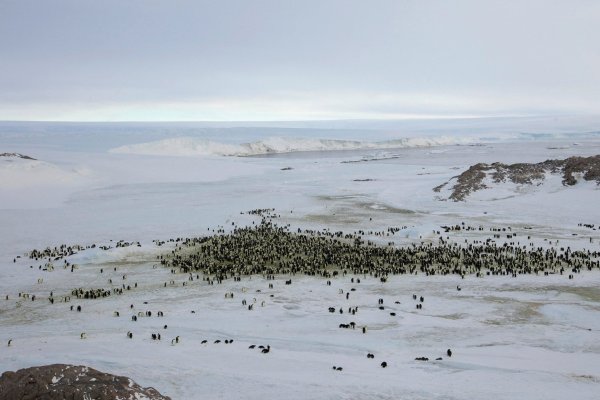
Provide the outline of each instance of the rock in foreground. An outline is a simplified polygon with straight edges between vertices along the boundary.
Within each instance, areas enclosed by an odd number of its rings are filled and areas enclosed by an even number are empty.
[[[139,400],[143,399],[152,400],[172,400],[168,396],[163,396],[153,388],[143,388],[128,378],[104,373],[88,367],[59,364],[22,369],[15,372],[9,371],[3,373],[0,377],[0,400],[18,400],[22,399],[55,400],[62,399],[83,400],[91,399],[98,400],[125,400],[134,399]]]

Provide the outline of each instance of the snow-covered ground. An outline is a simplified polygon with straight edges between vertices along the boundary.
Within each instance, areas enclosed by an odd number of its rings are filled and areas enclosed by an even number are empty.
[[[57,362],[84,364],[110,373],[127,375],[143,386],[152,386],[175,399],[216,398],[409,398],[471,399],[475,398],[594,399],[600,386],[600,271],[585,271],[569,281],[566,276],[466,277],[395,276],[386,283],[362,275],[360,284],[350,282],[351,276],[337,277],[329,287],[322,279],[294,276],[292,285],[284,285],[287,275],[268,282],[259,276],[211,286],[199,279],[182,286],[187,277],[154,267],[156,254],[169,248],[157,248],[151,240],[209,234],[209,229],[259,221],[240,212],[260,208],[275,208],[280,222],[294,227],[378,231],[400,226],[398,233],[378,240],[399,244],[436,240],[440,235],[458,243],[491,237],[493,228],[509,228],[522,243],[600,250],[600,231],[584,227],[580,223],[600,225],[600,189],[589,181],[568,189],[551,179],[539,187],[527,188],[507,185],[478,192],[466,202],[441,201],[433,189],[477,162],[538,162],[546,159],[600,154],[600,136],[572,122],[559,129],[528,120],[529,126],[495,122],[493,126],[477,121],[454,132],[434,124],[430,130],[412,122],[406,130],[390,125],[350,130],[315,128],[166,127],[118,125],[0,125],[0,152],[19,152],[37,160],[0,156],[0,371]],[[119,240],[140,241],[143,246],[109,250],[89,249],[69,258],[80,267],[73,272],[57,265],[53,272],[38,270],[39,262],[17,257],[32,249],[63,244],[113,244]],[[117,285],[139,283],[137,288],[103,299],[47,302],[51,290],[57,298],[77,287],[107,288],[109,278]],[[438,233],[444,225],[462,224],[485,230]],[[368,327],[367,333],[337,327],[351,321]],[[412,294],[425,296],[423,310],[416,310]],[[247,348],[251,344],[272,346],[269,354]],[[133,322],[130,316],[149,309],[153,315]],[[36,302],[18,297],[18,293],[37,294]],[[329,307],[344,308],[344,314],[327,312]],[[257,301],[252,312],[240,303]],[[356,305],[360,310],[352,317],[346,309]],[[152,341],[151,333],[161,333],[162,341]],[[378,299],[383,297],[385,310],[378,310]],[[70,311],[70,306],[82,305],[82,312]],[[419,356],[430,357],[428,362],[414,361]],[[225,292],[234,292],[234,299],[225,299]],[[170,343],[178,335],[181,343]]]
[[[16,301],[14,290],[2,309],[2,335],[13,340],[11,347],[3,348],[1,362],[3,370],[56,362],[82,364],[136,378],[143,385],[152,385],[174,398],[193,399],[240,397],[254,399],[284,396],[295,399],[316,398],[465,398],[594,399],[600,382],[599,273],[587,273],[570,282],[565,276],[506,278],[398,276],[383,285],[378,279],[360,276],[361,282],[352,284],[350,276],[335,278],[330,287],[320,278],[292,277],[293,285],[284,285],[284,277],[269,282],[259,277],[212,286],[200,280],[192,282],[140,261],[134,254],[109,264],[91,262],[72,273],[62,268],[46,274],[24,268],[20,282],[22,290],[41,294],[52,288],[61,293],[83,283],[103,288],[110,277],[120,285],[124,273],[128,284],[138,283],[138,289],[105,299],[79,300],[51,305],[45,299]],[[412,293],[425,297],[423,309],[416,311]],[[150,310],[153,316],[132,321],[130,316]],[[339,324],[355,321],[357,329],[339,329]],[[249,345],[271,345],[268,355]],[[244,298],[255,307],[251,312],[241,303]],[[161,333],[161,341],[152,341],[151,333]],[[70,311],[70,306],[82,305],[82,312]],[[359,307],[355,315],[348,314],[347,307]],[[165,288],[161,284],[175,278],[176,283]],[[385,310],[379,310],[378,298],[383,298]],[[414,361],[421,355],[429,358],[430,362]],[[225,299],[226,292],[234,292],[234,299]],[[450,359],[445,355],[448,347],[454,352]],[[343,371],[332,371],[333,365],[343,367]],[[177,335],[181,341],[172,346],[171,342]],[[385,370],[379,366],[384,360],[389,365]],[[328,313],[329,306],[336,307],[336,313]],[[375,359],[367,359],[366,353],[374,353]],[[133,332],[133,340],[126,337],[127,331]],[[361,326],[367,326],[367,334],[362,333]],[[38,275],[45,280],[37,285]]]

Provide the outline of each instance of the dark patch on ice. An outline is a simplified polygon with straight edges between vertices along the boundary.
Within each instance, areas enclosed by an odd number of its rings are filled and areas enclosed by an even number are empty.
[[[359,163],[366,162],[383,161],[388,160],[397,159],[401,157],[400,155],[392,155],[394,156],[382,157],[366,157],[361,159],[355,160],[349,160],[341,161],[341,163]]]

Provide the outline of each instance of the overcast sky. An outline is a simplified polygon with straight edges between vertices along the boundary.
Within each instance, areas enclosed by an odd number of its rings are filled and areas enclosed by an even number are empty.
[[[262,0],[166,1],[90,0],[55,1],[0,0],[0,120],[277,120],[506,115],[600,113],[600,0],[487,1],[483,0],[443,1]]]

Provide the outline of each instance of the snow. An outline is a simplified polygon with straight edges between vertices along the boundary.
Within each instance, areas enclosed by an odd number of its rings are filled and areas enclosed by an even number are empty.
[[[151,386],[175,399],[228,398],[348,399],[353,398],[471,399],[476,398],[595,399],[600,378],[600,326],[598,322],[600,271],[586,271],[569,281],[566,276],[456,277],[394,276],[385,285],[375,278],[361,276],[361,284],[351,284],[350,276],[334,278],[332,286],[315,277],[292,276],[293,285],[284,285],[285,275],[269,282],[258,276],[211,286],[200,280],[181,286],[188,276],[174,275],[156,265],[156,256],[170,247],[157,247],[151,240],[210,234],[217,225],[229,230],[232,222],[247,225],[259,219],[239,212],[260,208],[276,208],[280,223],[303,228],[327,228],[349,232],[403,227],[398,233],[373,240],[401,244],[438,240],[439,235],[459,244],[492,236],[491,228],[509,227],[521,244],[551,245],[600,250],[600,231],[581,227],[578,223],[600,224],[597,208],[600,191],[592,181],[566,188],[552,176],[536,188],[502,185],[474,194],[465,202],[439,201],[432,189],[476,162],[538,162],[550,158],[600,154],[600,139],[585,134],[575,140],[560,132],[525,141],[515,132],[488,133],[496,139],[485,140],[485,129],[466,137],[438,134],[402,137],[382,131],[361,140],[356,132],[295,131],[288,136],[273,136],[271,130],[236,131],[234,139],[222,130],[197,133],[152,130],[148,140],[141,131],[107,127],[93,134],[78,126],[65,133],[24,126],[22,136],[0,134],[0,152],[17,151],[39,160],[1,160],[0,173],[0,340],[14,342],[0,352],[0,371],[54,363],[85,365],[113,374],[128,376],[142,386]],[[38,270],[40,263],[22,257],[28,250],[61,244],[110,245],[112,250],[88,249],[68,258],[79,267],[72,273],[57,261],[53,271]],[[108,278],[119,287],[125,274],[127,284],[138,283],[137,289],[103,299],[46,302],[51,289],[57,299],[77,287],[109,287]],[[442,226],[463,223],[485,230],[438,233]],[[356,316],[327,312],[329,307],[359,307]],[[113,248],[118,240],[140,241],[142,247]],[[352,321],[368,327],[367,333],[337,326]],[[425,295],[423,310],[416,310],[411,294]],[[272,346],[268,355],[247,348],[250,344]],[[151,309],[153,316],[131,321],[131,315]],[[17,297],[19,292],[36,294],[36,301]],[[240,304],[257,298],[253,312]],[[384,298],[385,311],[378,310],[377,299]],[[162,341],[152,341],[150,333],[161,333]],[[223,155],[261,155],[261,157],[222,157]],[[82,305],[82,312],[70,311],[70,306]],[[224,299],[225,292],[234,292],[234,299]],[[430,357],[428,362],[414,361],[419,356]],[[476,141],[477,146],[463,145],[465,140]],[[177,285],[163,287],[172,278]],[[177,335],[181,343],[170,344]]]
[[[241,391],[245,398],[275,397],[285,393],[288,398],[330,398],[362,396],[392,397],[399,392],[416,398],[443,394],[451,398],[478,398],[489,394],[496,398],[560,398],[576,392],[576,398],[594,398],[600,373],[598,331],[591,308],[598,306],[576,294],[578,290],[600,285],[600,273],[586,273],[573,282],[563,277],[475,278],[407,276],[395,277],[383,285],[378,279],[361,276],[361,284],[351,284],[349,277],[333,279],[331,288],[318,278],[292,277],[293,285],[283,285],[284,276],[272,282],[258,277],[211,287],[199,281],[182,288],[179,284],[163,291],[155,284],[171,277],[167,270],[152,270],[148,264],[123,264],[112,277],[124,274],[146,288],[101,300],[72,300],[71,304],[83,304],[83,313],[68,312],[68,303],[53,307],[24,301],[19,309],[6,310],[2,330],[20,339],[2,356],[2,367],[8,369],[38,363],[58,361],[86,365],[135,378],[143,386],[151,385],[176,398],[225,398]],[[91,263],[73,275],[66,269],[48,274],[54,283],[67,289],[80,281],[93,282],[99,279],[98,269],[107,265]],[[133,323],[128,316],[140,310],[164,311],[165,317],[144,317]],[[327,312],[329,305],[339,307],[358,306],[356,316]],[[338,329],[338,325],[353,320],[369,328],[366,335],[357,330]],[[240,301],[255,298],[266,305],[249,312]],[[426,296],[423,310],[415,311],[412,293]],[[251,344],[272,345],[268,355],[247,348]],[[415,356],[443,357],[443,361],[417,362]],[[16,323],[17,315],[31,311],[32,315],[26,323]],[[85,342],[78,340],[78,333],[84,329],[92,334]],[[355,288],[348,301],[337,290]],[[161,332],[163,341],[151,341],[151,332]],[[385,298],[385,311],[377,309],[377,298]],[[232,344],[213,344],[213,340],[235,339]],[[224,299],[224,292],[234,291],[235,299]],[[344,366],[342,373],[331,371],[332,365]],[[172,346],[170,339],[180,335],[180,343]],[[124,334],[130,329],[135,335],[130,341]],[[447,359],[445,349],[452,348],[454,355]],[[378,366],[384,359],[389,365],[385,370]],[[367,351],[375,354],[375,360],[366,359]],[[121,311],[121,317],[113,317],[113,310]],[[454,289],[458,283],[463,288],[459,293]],[[531,306],[539,313],[525,312]],[[177,276],[178,284],[187,277]],[[274,289],[268,290],[268,283],[274,283]],[[561,292],[572,294],[561,298]],[[474,384],[482,379],[486,384]]]
[[[71,170],[63,169],[54,164],[38,160],[33,160],[16,157],[1,156],[0,159],[0,178],[3,182],[3,186],[13,189],[28,186],[40,185],[49,186],[53,183],[61,185],[74,183],[78,179],[85,176],[90,171],[84,168]]]
[[[0,156],[0,196],[2,200],[2,205],[16,208],[29,207],[36,202],[32,197],[37,197],[39,193],[44,193],[47,201],[55,204],[62,202],[66,197],[60,191],[79,188],[91,176],[91,169],[83,167],[68,169],[52,163],[41,161],[8,156]]]

